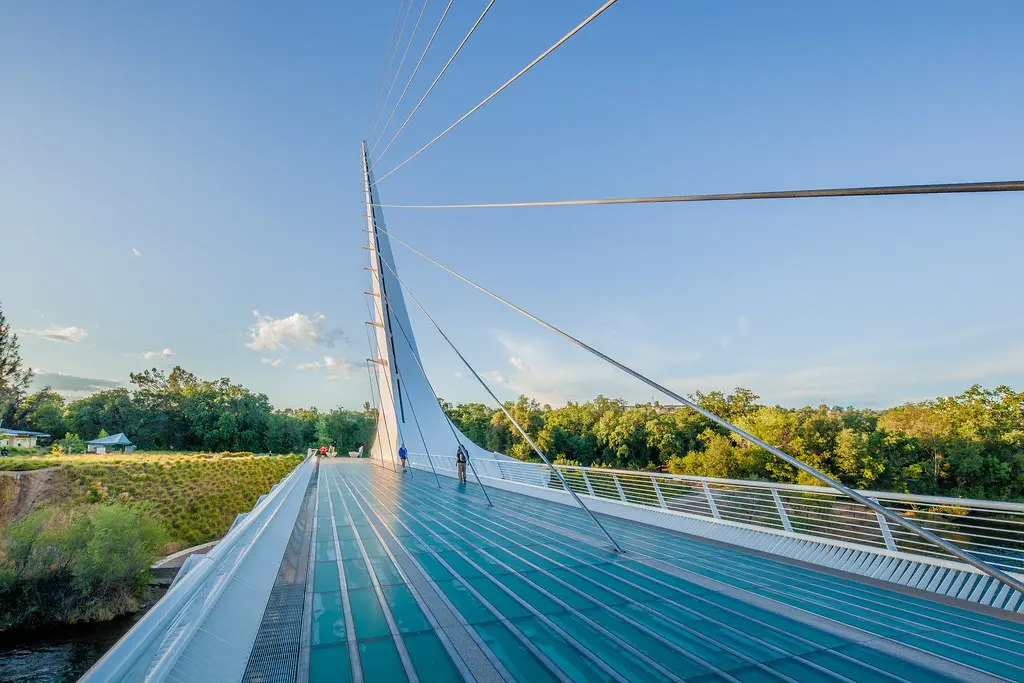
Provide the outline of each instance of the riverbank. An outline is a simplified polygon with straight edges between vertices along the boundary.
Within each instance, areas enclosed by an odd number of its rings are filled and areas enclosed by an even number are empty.
[[[149,589],[143,608],[136,612],[106,622],[51,626],[0,633],[0,680],[4,683],[71,683],[77,680],[166,593],[167,588],[154,586]]]

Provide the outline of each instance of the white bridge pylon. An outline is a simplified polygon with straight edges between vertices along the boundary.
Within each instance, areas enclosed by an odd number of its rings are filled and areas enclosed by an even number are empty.
[[[369,323],[373,343],[368,361],[373,379],[371,390],[376,393],[378,416],[370,457],[390,468],[398,462],[397,450],[404,442],[412,464],[430,470],[426,455],[455,456],[459,440],[467,449],[481,476],[500,476],[492,462],[479,462],[514,458],[491,452],[472,442],[451,423],[438,403],[422,367],[401,284],[396,277],[397,269],[388,235],[376,228],[387,230],[377,196],[365,142],[362,149],[364,191],[365,195],[369,262],[367,269],[372,284],[367,295],[373,316]]]

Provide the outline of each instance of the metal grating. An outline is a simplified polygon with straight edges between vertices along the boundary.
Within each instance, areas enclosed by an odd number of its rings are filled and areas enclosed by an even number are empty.
[[[242,683],[294,683],[297,673],[310,547],[314,520],[314,510],[318,463],[315,464],[303,501],[268,602],[242,679]]]

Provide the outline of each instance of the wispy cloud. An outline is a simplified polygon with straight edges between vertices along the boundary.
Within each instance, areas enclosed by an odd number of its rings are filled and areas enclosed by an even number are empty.
[[[145,359],[150,360],[160,358],[169,358],[175,355],[175,352],[170,348],[165,348],[160,351],[150,351],[140,354]]]
[[[787,362],[716,371],[687,373],[683,366],[694,367],[697,356],[683,353],[679,362],[666,350],[639,354],[640,362],[631,354],[621,356],[622,361],[641,370],[682,396],[698,391],[722,390],[728,392],[740,386],[753,390],[766,403],[792,406],[821,403],[847,405],[882,406],[958,391],[974,382],[989,383],[1011,382],[1016,377],[1024,376],[1024,337],[967,358],[950,355],[954,360],[941,362],[932,357],[919,357],[911,350],[888,354],[827,353],[828,361],[791,359]],[[656,394],[644,384],[605,363],[586,356],[568,355],[538,339],[518,339],[499,333],[498,338],[508,355],[508,367],[487,368],[481,375],[507,395],[524,394],[556,406],[571,400],[588,400],[599,394],[632,401],[672,400]],[[751,334],[749,323],[738,318],[732,335]],[[455,374],[460,378],[468,376],[461,372]]]
[[[277,367],[281,364],[282,360],[281,358],[272,358],[264,357],[260,359],[262,363],[269,365],[273,367]]]
[[[102,390],[116,388],[123,386],[121,382],[114,380],[78,376],[61,373],[38,370],[33,381],[33,390],[39,390],[46,386],[50,386],[52,390],[68,398],[76,399]]]
[[[133,247],[132,252],[135,257],[140,257],[143,255],[142,254],[138,249]]]
[[[736,319],[735,330],[729,331],[722,334],[719,339],[719,344],[722,349],[729,349],[737,339],[749,335],[749,318],[741,316]]]
[[[29,333],[51,341],[77,343],[82,341],[89,334],[83,329],[76,326],[71,326],[61,327],[53,326],[44,330],[25,330]]]
[[[300,364],[296,366],[296,369],[303,371],[323,372],[327,374],[328,379],[350,379],[352,375],[352,371],[354,367],[352,363],[344,359],[325,355],[322,361],[314,361]],[[271,363],[273,366],[277,363]]]
[[[251,349],[259,351],[288,349],[284,342],[294,342],[306,348],[323,347],[333,347],[336,340],[341,334],[339,330],[325,331],[325,316],[321,314],[310,317],[304,314],[295,313],[285,318],[275,318],[252,311],[257,321],[249,327],[250,341],[245,345]]]

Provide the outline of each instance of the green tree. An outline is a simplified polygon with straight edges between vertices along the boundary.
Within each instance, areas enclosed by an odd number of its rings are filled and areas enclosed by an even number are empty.
[[[28,429],[49,434],[55,439],[69,430],[65,417],[65,400],[61,395],[49,390],[43,390],[26,398],[24,402],[32,408],[26,410],[24,420]]]
[[[0,424],[13,427],[20,420],[19,407],[22,403],[34,376],[32,369],[24,366],[21,356],[18,335],[13,332],[0,306]]]

